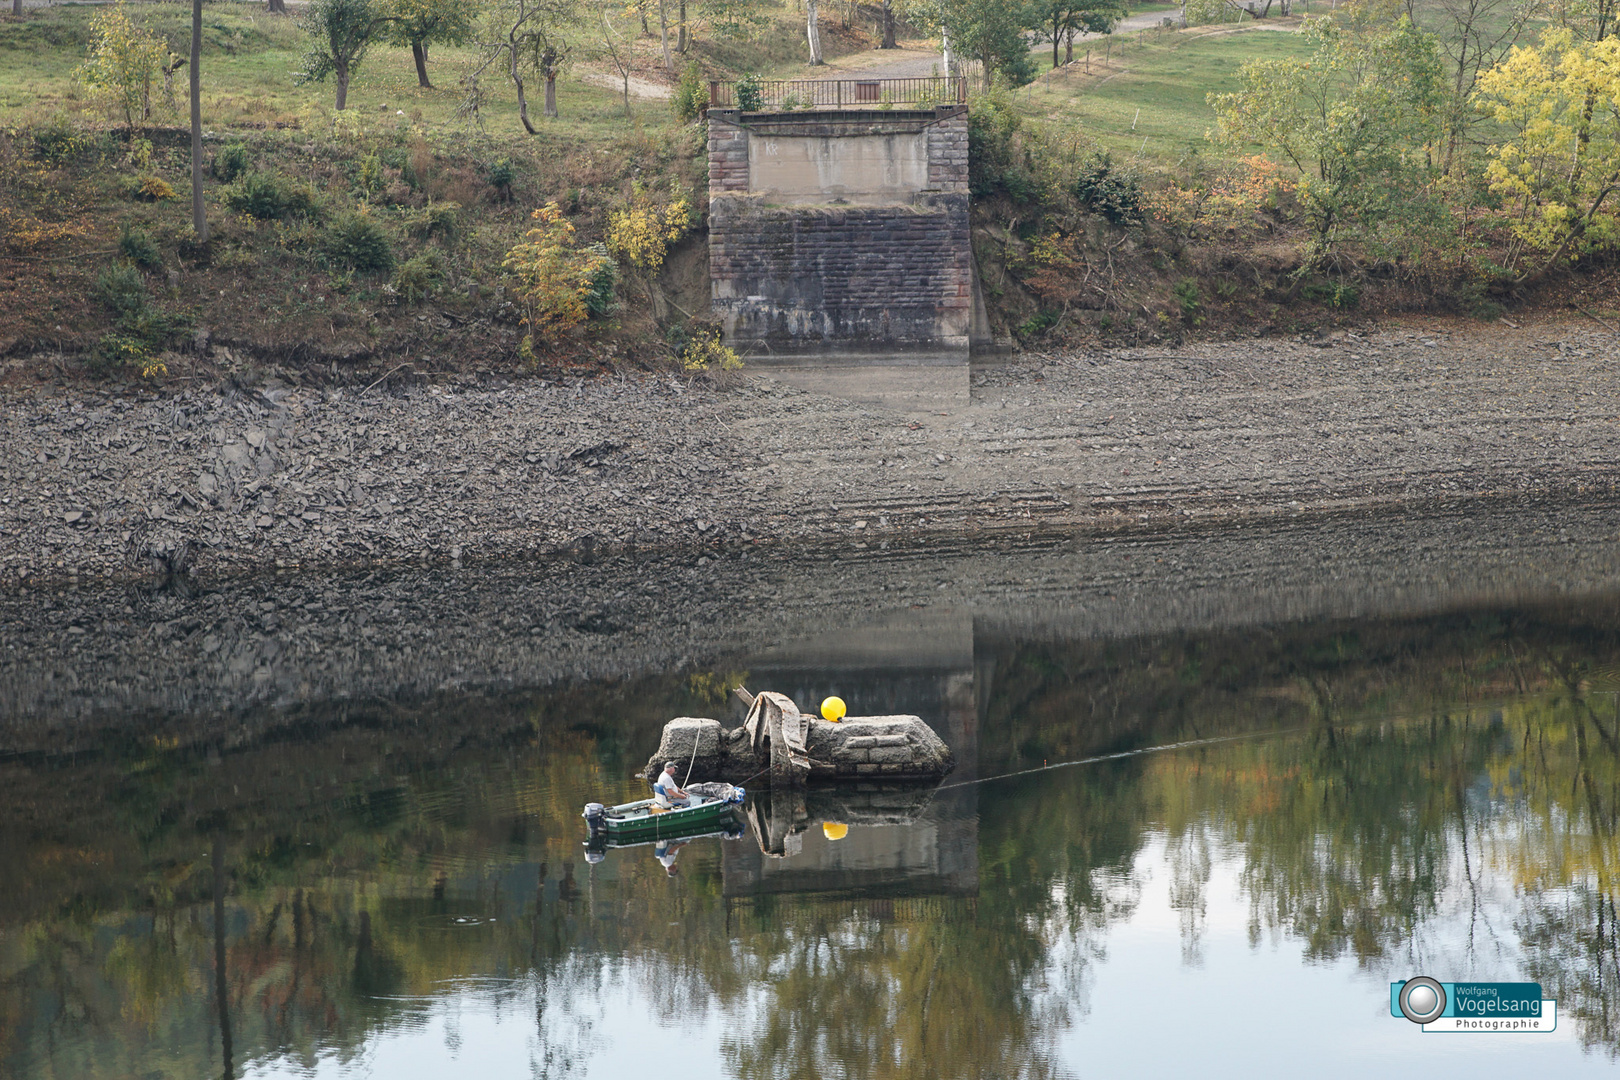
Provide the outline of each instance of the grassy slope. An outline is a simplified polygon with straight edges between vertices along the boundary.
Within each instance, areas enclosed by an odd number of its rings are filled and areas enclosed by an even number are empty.
[[[363,367],[405,353],[441,366],[481,366],[510,355],[517,333],[511,317],[489,324],[491,289],[501,283],[500,258],[522,234],[531,208],[555,199],[570,214],[584,242],[601,238],[608,209],[629,197],[636,177],[657,189],[681,187],[704,199],[702,132],[676,124],[665,101],[632,98],[628,117],[619,93],[584,81],[591,69],[570,71],[557,85],[561,120],[541,119],[542,85],[530,83],[531,115],[542,132],[531,138],[519,126],[513,87],[498,74],[487,78],[479,124],[459,115],[461,77],[477,58],[472,49],[432,48],[430,72],[437,89],[419,89],[407,49],[379,45],[368,54],[351,87],[347,112],[333,113],[330,85],[298,85],[305,36],[290,19],[265,15],[257,4],[212,1],[205,9],[204,114],[210,158],[226,140],[245,140],[255,168],[307,182],[322,196],[320,223],[253,222],[224,208],[220,183],[204,180],[215,244],[211,264],[200,267],[180,254],[189,219],[189,158],[182,110],[161,110],[153,119],[151,161],[143,166],[129,160],[127,137],[86,100],[71,74],[86,52],[96,8],[65,5],[0,19],[0,210],[73,229],[78,234],[39,249],[0,252],[0,353],[49,346],[82,353],[111,325],[110,313],[94,299],[96,275],[113,260],[122,226],[143,229],[158,241],[163,263],[147,275],[149,294],[184,327],[207,327],[216,342],[262,347],[288,358],[346,357]],[[430,306],[443,317],[390,303],[386,273],[347,275],[322,255],[326,227],[362,204],[355,180],[361,156],[377,152],[390,170],[393,195],[367,199],[367,211],[393,235],[398,259],[429,252],[442,262],[446,279]],[[758,41],[717,48],[700,29],[695,54],[715,75],[788,63],[803,43],[796,24],[785,22]],[[628,349],[659,337],[637,299],[645,290],[626,282],[626,305],[613,326],[592,328]],[[413,236],[407,222],[427,203],[450,200],[465,207],[461,233],[452,240]],[[43,163],[34,149],[31,130],[67,119],[85,132],[83,149],[56,164]],[[188,40],[189,8],[154,2],[131,8],[140,20],[180,50]],[[635,40],[636,76],[646,82],[666,81],[655,37]],[[158,175],[179,193],[178,201],[151,204],[130,198],[133,185],[144,175]],[[509,157],[518,175],[508,202],[485,180],[488,164]],[[856,34],[828,33],[832,51],[867,46]],[[676,259],[690,277],[695,262]]]
[[[397,238],[400,258],[431,248],[445,260],[447,285],[432,304],[459,326],[488,309],[489,287],[500,282],[499,257],[521,233],[528,209],[555,198],[590,240],[600,236],[608,207],[630,195],[631,180],[686,184],[702,202],[703,152],[698,132],[674,126],[664,102],[633,99],[630,117],[616,91],[584,82],[585,70],[569,72],[557,85],[562,120],[539,120],[541,86],[531,84],[531,113],[543,130],[537,138],[522,134],[509,81],[487,76],[480,125],[456,114],[463,95],[458,83],[477,57],[472,49],[435,48],[429,70],[438,88],[418,88],[408,50],[381,45],[371,51],[350,90],[351,109],[338,121],[331,109],[331,86],[297,84],[305,38],[289,18],[265,16],[259,4],[215,0],[206,6],[204,124],[217,138],[248,138],[259,167],[306,179],[324,194],[328,221],[359,204],[352,180],[360,154],[380,151],[399,172],[408,157],[422,165],[414,190],[371,207]],[[85,348],[109,323],[93,296],[93,279],[126,223],[152,231],[164,249],[164,270],[181,270],[179,287],[164,289],[161,270],[149,278],[169,308],[194,325],[209,325],[217,340],[276,341],[287,355],[361,357],[377,363],[401,352],[442,362],[445,351],[479,363],[509,352],[516,333],[510,323],[467,333],[442,325],[426,334],[415,310],[388,306],[384,275],[346,277],[321,260],[319,232],[235,220],[219,205],[217,183],[206,183],[217,235],[215,263],[205,271],[180,259],[177,244],[188,221],[189,160],[178,111],[155,118],[174,127],[157,137],[152,169],[175,187],[181,202],[135,203],[126,194],[136,170],[113,139],[65,168],[33,174],[26,134],[0,146],[0,164],[21,171],[0,181],[0,204],[76,225],[83,235],[54,249],[0,262],[0,350],[59,342],[70,350]],[[1304,56],[1309,44],[1299,35],[1244,26],[1118,35],[1111,47],[1092,41],[1092,72],[1065,69],[1016,95],[1029,114],[1108,148],[1117,159],[1176,170],[1192,155],[1229,156],[1204,138],[1214,119],[1205,95],[1236,88],[1240,64],[1254,57]],[[63,5],[0,19],[0,127],[18,132],[63,116],[107,129],[71,78],[88,44],[95,8]],[[700,28],[695,54],[712,77],[755,71],[774,76],[808,76],[800,14],[783,3],[774,26],[754,42],[714,40]],[[454,243],[410,237],[403,222],[423,202],[449,199],[467,206],[467,229]],[[181,49],[188,35],[189,7],[160,1],[134,8],[141,19]],[[830,57],[871,49],[869,18],[846,30],[833,12],[823,16],[824,47]],[[494,201],[483,168],[502,156],[513,160],[519,176],[512,203]],[[657,336],[632,287],[618,333],[626,343]],[[635,39],[636,76],[649,83],[666,82],[655,36]],[[688,274],[700,272],[699,260],[686,259]],[[1201,272],[1185,263],[1173,275]]]

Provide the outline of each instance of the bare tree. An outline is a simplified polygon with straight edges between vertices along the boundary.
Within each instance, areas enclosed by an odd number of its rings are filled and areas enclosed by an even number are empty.
[[[1536,0],[1439,0],[1443,25],[1438,34],[1441,50],[1446,59],[1453,86],[1447,119],[1443,171],[1450,174],[1463,166],[1460,151],[1472,126],[1481,118],[1470,102],[1480,73],[1493,67],[1507,55],[1524,34],[1529,23],[1541,6]]]
[[[209,231],[203,195],[202,138],[200,96],[200,57],[202,30],[202,0],[192,0],[192,11],[189,68],[191,167],[193,225],[199,245],[209,242]]]
[[[814,67],[823,64],[823,60],[819,34],[817,0],[806,0],[807,20],[807,40],[809,45],[810,55],[809,64]]]
[[[673,71],[674,66],[670,46],[667,0],[658,0],[659,28],[661,49],[663,61],[666,71]]]
[[[569,34],[577,26],[579,11],[575,0],[504,0],[495,11],[495,25],[500,28],[501,37],[477,43],[484,52],[483,60],[466,79],[468,90],[466,110],[476,113],[476,105],[482,98],[479,85],[480,75],[500,62],[514,86],[519,107],[519,119],[530,135],[538,131],[530,119],[526,91],[526,78],[530,73],[545,81],[544,115],[550,118],[557,118],[555,82],[565,66],[572,50]]]
[[[613,0],[599,0],[599,13],[602,26],[601,39],[602,53],[621,77],[624,109],[627,116],[631,114],[631,110],[628,85],[633,57],[628,43],[623,41],[612,25],[609,15],[609,6]]]

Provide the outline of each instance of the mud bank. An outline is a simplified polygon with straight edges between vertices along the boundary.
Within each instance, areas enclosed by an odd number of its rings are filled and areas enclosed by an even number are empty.
[[[912,640],[892,627],[966,623],[977,633],[1128,640],[1158,634],[1269,626],[1304,620],[1417,615],[1478,605],[1614,595],[1620,584],[1620,527],[1615,505],[1559,503],[1401,515],[1289,516],[1259,528],[1191,525],[1067,539],[1011,533],[964,551],[941,545],[858,552],[729,548],[717,553],[545,561],[523,566],[342,574],[285,573],[225,581],[199,590],[91,583],[61,588],[0,589],[0,752],[66,752],[92,744],[97,731],[146,732],[184,742],[204,737],[230,744],[340,713],[361,716],[378,701],[422,703],[423,715],[469,711],[467,700],[507,696],[529,688],[750,663],[782,644],[809,639],[858,642],[872,648],[938,647],[934,637]],[[668,716],[648,715],[647,746]]]
[[[854,550],[1037,530],[1099,531],[1179,520],[1248,520],[1286,514],[1400,508],[1456,499],[1581,498],[1612,492],[1620,467],[1615,425],[1620,376],[1616,336],[1590,325],[1403,327],[1314,341],[1266,341],[1024,357],[977,374],[971,403],[953,413],[911,413],[805,391],[757,375],[724,392],[656,376],[505,385],[387,382],[361,392],[289,387],[182,389],[134,397],[76,389],[14,395],[0,404],[0,586],[60,579],[132,577],[182,565],[204,577],[271,569],[503,562],[559,552],[832,543]]]

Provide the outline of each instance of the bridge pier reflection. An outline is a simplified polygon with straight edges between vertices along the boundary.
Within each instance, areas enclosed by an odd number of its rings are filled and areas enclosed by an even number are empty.
[[[867,897],[976,894],[978,885],[977,788],[960,784],[978,776],[978,703],[975,684],[973,617],[966,611],[943,609],[936,612],[905,611],[861,628],[781,644],[747,659],[753,689],[778,689],[810,712],[829,694],[844,697],[853,715],[919,714],[957,755],[957,767],[943,785],[859,783],[813,787],[806,792],[754,791],[749,816],[758,844],[727,844],[722,862],[726,897],[808,892]]]

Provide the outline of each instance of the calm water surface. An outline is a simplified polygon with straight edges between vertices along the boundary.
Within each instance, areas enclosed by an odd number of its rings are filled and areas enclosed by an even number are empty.
[[[1250,1076],[1308,1065],[1315,1076],[1610,1073],[1620,1049],[1616,817],[1620,794],[1620,596],[1599,581],[1569,597],[1124,638],[1022,626],[1018,612],[924,609],[874,615],[870,628],[630,679],[478,694],[450,707],[383,701],[346,705],[225,753],[117,732],[89,753],[0,761],[0,1075],[11,1077],[879,1077]],[[805,707],[838,691],[856,713],[916,712],[933,723],[962,759],[943,787],[755,792],[744,836],[700,838],[678,849],[670,872],[650,846],[613,850],[598,865],[585,862],[580,805],[642,796],[633,775],[670,715],[733,716],[722,689],[737,680],[790,693]],[[1560,1005],[1556,1034],[1437,1036],[1388,1015],[1388,982],[1424,973],[1444,979],[1539,980]]]

